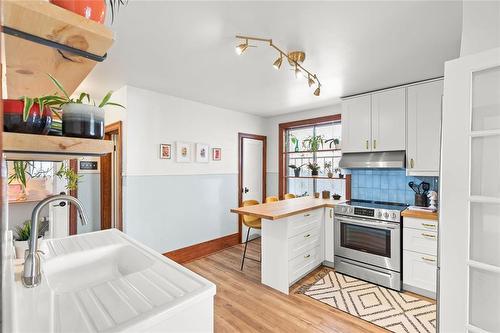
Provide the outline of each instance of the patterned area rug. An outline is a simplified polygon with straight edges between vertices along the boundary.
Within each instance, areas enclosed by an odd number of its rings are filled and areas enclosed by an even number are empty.
[[[338,273],[332,270],[326,270],[318,275],[318,279],[312,284],[302,286],[297,292],[304,294],[312,298],[391,331],[399,333],[436,333],[436,305],[426,300],[422,299],[379,286]]]

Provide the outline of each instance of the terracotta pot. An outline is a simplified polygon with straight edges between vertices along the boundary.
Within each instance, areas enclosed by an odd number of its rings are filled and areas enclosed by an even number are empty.
[[[24,101],[20,100],[7,99],[3,100],[4,124],[4,131],[11,132],[35,134],[42,134],[44,135],[48,133],[50,129],[52,121],[52,112],[49,106],[45,106],[42,114],[38,104],[34,104],[31,108],[28,119],[25,123],[23,120]]]
[[[104,22],[106,14],[106,5],[105,0],[50,0],[51,3],[85,17],[86,18],[97,22],[102,24]]]

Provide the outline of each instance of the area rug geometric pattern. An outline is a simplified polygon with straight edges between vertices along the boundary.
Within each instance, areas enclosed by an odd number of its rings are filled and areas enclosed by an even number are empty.
[[[436,333],[436,305],[426,300],[415,297],[338,273],[332,270],[326,270],[319,274],[316,282],[301,287],[298,292],[355,316],[391,331],[399,333]]]

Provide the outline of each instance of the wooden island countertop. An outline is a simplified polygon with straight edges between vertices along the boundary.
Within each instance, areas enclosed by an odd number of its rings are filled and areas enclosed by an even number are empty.
[[[333,206],[344,202],[347,200],[339,200],[314,198],[309,196],[310,197],[304,197],[284,200],[268,203],[231,209],[230,211],[237,214],[254,216],[257,217],[270,220],[275,220],[284,218],[301,213],[323,207],[335,207]]]

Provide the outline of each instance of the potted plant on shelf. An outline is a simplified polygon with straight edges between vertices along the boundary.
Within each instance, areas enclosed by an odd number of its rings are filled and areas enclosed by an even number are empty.
[[[64,178],[67,182],[66,187],[67,190],[75,190],[77,189],[79,180],[82,176],[77,174],[75,171],[69,168],[63,163],[60,168],[60,169],[54,174],[60,178]]]
[[[57,6],[61,7],[68,10],[85,17],[86,18],[97,22],[103,24],[105,19],[107,6],[111,7],[111,11],[112,23],[114,20],[114,16],[118,13],[120,6],[126,6],[129,0],[59,0],[50,0],[50,2]]]
[[[113,91],[108,92],[97,106],[88,93],[82,92],[78,98],[71,98],[62,85],[53,77],[49,74],[50,79],[54,84],[64,95],[60,96],[55,95],[51,96],[51,105],[54,105],[62,109],[62,130],[64,136],[97,139],[104,139],[104,112],[103,107],[107,105],[112,105],[124,108],[124,106],[110,101]]]
[[[53,116],[51,107],[49,107],[57,102],[49,96],[32,98],[28,97],[23,97],[19,99],[7,99],[3,100],[4,131],[10,132],[47,135],[50,130]]]
[[[300,177],[301,167],[305,165],[306,164],[303,164],[299,166],[293,165],[294,164],[290,165],[289,164],[289,168],[291,168],[294,172],[294,176],[296,177]]]
[[[331,162],[327,161],[325,161],[324,164],[324,168],[325,172],[327,172],[328,179],[329,178],[333,178],[333,173],[331,168],[332,164]]]
[[[47,177],[51,169],[34,168],[34,161],[13,161],[13,172],[8,178],[8,183],[9,185],[15,182],[19,184],[21,189],[15,201],[23,201],[27,200],[28,196],[27,185],[29,179],[33,179],[38,178]]]
[[[340,139],[336,138],[332,138],[332,139],[325,140],[324,143],[329,143],[329,148],[332,149],[340,149]],[[332,144],[334,145],[332,148]]]
[[[311,175],[314,176],[318,176],[320,167],[319,166],[316,162],[309,162],[307,166],[311,171]]]
[[[291,134],[290,135],[290,141],[294,147],[294,151],[297,152],[299,152],[299,141],[295,135]]]
[[[333,199],[336,200],[340,200],[341,196],[340,194],[334,193],[332,196]]]
[[[313,152],[319,151],[318,150],[323,147],[324,140],[322,135],[312,135],[314,136],[310,136],[303,140],[302,144],[305,150]]]
[[[14,229],[14,244],[16,256],[17,259],[24,259],[24,255],[27,248],[28,249],[31,232],[31,220],[27,220],[21,225],[16,226]],[[42,237],[39,232],[38,237],[39,241],[38,242],[38,247],[40,247],[40,240]]]

